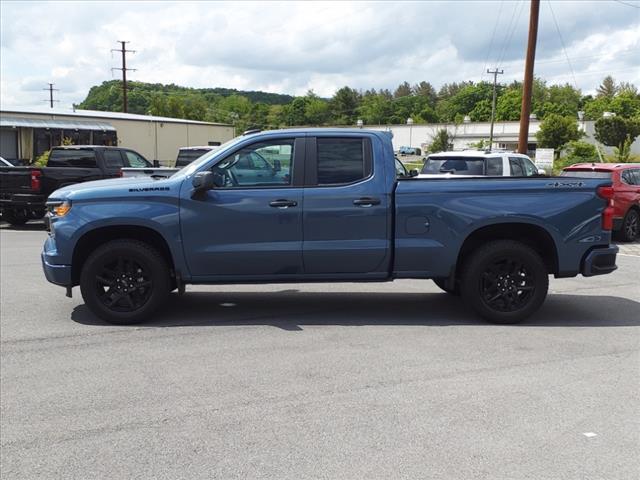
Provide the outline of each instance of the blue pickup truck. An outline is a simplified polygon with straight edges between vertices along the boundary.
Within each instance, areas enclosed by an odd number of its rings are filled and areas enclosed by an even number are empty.
[[[125,324],[149,320],[174,289],[183,292],[185,284],[369,281],[388,281],[402,278],[433,279],[440,288],[461,298],[482,317],[497,323],[515,323],[537,311],[547,295],[549,274],[556,277],[591,276],[615,271],[617,247],[610,245],[612,218],[610,182],[600,179],[502,177],[419,179],[399,168],[388,132],[338,129],[300,129],[252,133],[238,137],[165,179],[125,178],[72,185],[55,191],[48,199],[46,221],[49,232],[41,258],[47,280],[67,288],[67,296],[77,284],[90,311],[108,322]],[[244,162],[248,158],[261,158],[260,162]]]

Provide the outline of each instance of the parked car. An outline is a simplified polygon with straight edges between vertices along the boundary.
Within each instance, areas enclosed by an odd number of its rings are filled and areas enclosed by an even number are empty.
[[[150,167],[151,163],[138,153],[130,149],[116,147],[90,146],[62,146],[52,148],[46,167],[0,167],[0,211],[4,220],[13,225],[22,225],[30,219],[43,217],[45,213],[45,202],[51,192],[67,185],[94,180],[119,177],[124,166]]]
[[[192,146],[190,147],[183,147],[179,149],[175,164],[175,168],[182,168],[188,165],[203,155],[208,153],[220,147],[217,146]]]
[[[182,168],[188,165],[195,160],[206,154],[218,148],[217,146],[196,146],[192,147],[183,147],[179,149],[174,168],[167,167],[141,168],[122,168],[123,177],[140,177],[147,176],[155,178],[168,178]]]
[[[506,176],[529,177],[545,175],[545,171],[537,168],[527,155],[510,152],[490,152],[469,150],[467,151],[457,151],[443,152],[432,154],[425,158],[421,172],[422,176],[462,175],[467,176]]]
[[[46,279],[67,289],[67,296],[77,284],[91,312],[109,322],[126,324],[150,319],[172,290],[184,291],[184,284],[217,284],[283,282],[390,281],[397,278],[431,278],[446,291],[458,294],[482,316],[498,323],[515,323],[537,311],[546,296],[550,273],[558,278],[606,274],[615,270],[617,247],[610,244],[611,187],[608,179],[582,179],[563,183],[545,178],[455,178],[431,180],[398,175],[390,136],[385,132],[352,129],[300,129],[242,135],[211,154],[200,158],[168,179],[128,178],[67,186],[51,194],[46,221],[50,232],[41,255]],[[237,165],[246,158],[253,160],[243,167],[252,174],[238,175]],[[275,168],[264,176],[262,160],[255,161],[255,153]]]
[[[422,151],[418,148],[411,147],[407,146],[401,146],[398,151],[399,154],[403,156],[406,155],[420,155]]]
[[[562,177],[594,178],[611,181],[614,193],[613,200],[613,231],[622,241],[634,241],[640,237],[640,163],[624,163],[620,164],[602,163],[580,163],[563,168]]]

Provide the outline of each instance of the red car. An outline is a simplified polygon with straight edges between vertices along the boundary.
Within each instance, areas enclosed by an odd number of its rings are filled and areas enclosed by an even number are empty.
[[[569,166],[563,169],[561,176],[581,177],[611,179],[614,190],[613,206],[614,210],[613,230],[623,241],[633,241],[639,237],[640,233],[640,163],[582,163]]]

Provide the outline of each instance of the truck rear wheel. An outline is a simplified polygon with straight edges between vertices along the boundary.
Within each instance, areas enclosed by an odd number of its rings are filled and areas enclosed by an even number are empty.
[[[503,240],[489,243],[475,251],[463,267],[461,290],[463,298],[480,316],[494,323],[507,324],[520,322],[538,310],[546,297],[548,289],[548,274],[544,261],[535,250],[517,241]]]
[[[123,239],[109,242],[99,247],[91,254],[82,267],[80,282],[82,296],[86,304],[93,313],[105,321],[115,324],[133,324],[148,320],[166,299],[170,290],[170,280],[169,269],[164,259],[155,249],[140,241]]]

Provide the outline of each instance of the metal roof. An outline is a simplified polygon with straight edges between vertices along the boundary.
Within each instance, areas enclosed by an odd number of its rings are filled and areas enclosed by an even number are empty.
[[[214,125],[232,127],[230,124],[207,122],[176,118],[146,115],[118,112],[85,110],[77,109],[73,110],[60,108],[22,108],[18,109],[3,109],[0,116],[5,116],[5,114],[13,114],[17,115],[24,114],[30,114],[45,115],[53,117],[60,116],[86,117],[112,119],[170,123],[184,123],[189,124]]]
[[[92,130],[113,131],[117,130],[110,123],[93,121],[82,121],[71,119],[60,120],[46,119],[37,119],[13,116],[0,115],[0,127],[18,127],[41,128],[50,128],[70,130]]]

